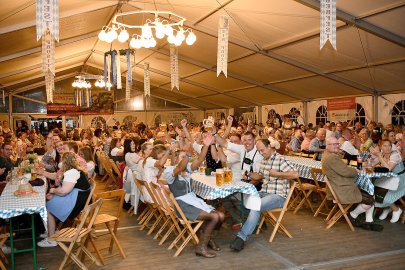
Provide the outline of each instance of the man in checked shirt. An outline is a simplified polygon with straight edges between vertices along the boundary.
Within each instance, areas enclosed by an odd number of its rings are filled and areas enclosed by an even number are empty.
[[[282,207],[289,191],[289,180],[294,179],[299,177],[298,171],[292,163],[285,159],[286,158],[275,151],[280,148],[279,142],[269,137],[269,139],[261,139],[257,141],[256,148],[263,157],[263,160],[261,161],[258,173],[252,172],[249,175],[253,182],[263,182],[261,190],[259,193],[261,198],[261,204],[260,211],[251,210],[245,223],[230,246],[231,249],[235,251],[241,251],[244,247],[244,243],[253,232],[255,229],[259,221],[261,212],[272,209]]]

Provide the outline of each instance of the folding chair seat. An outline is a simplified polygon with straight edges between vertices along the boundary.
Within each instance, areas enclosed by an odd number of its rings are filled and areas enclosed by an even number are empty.
[[[201,220],[191,221],[187,219],[172,193],[170,193],[169,196],[171,202],[174,207],[179,214],[180,215],[179,222],[183,227],[178,235],[170,245],[167,249],[171,249],[174,247],[178,248],[173,257],[177,257],[189,242],[191,239],[196,246],[199,242],[199,238],[198,240],[197,232],[202,225],[204,221]],[[179,240],[183,240],[182,241],[179,246]]]
[[[351,207],[354,204],[342,204],[336,194],[332,187],[332,186],[326,176],[324,178],[328,189],[332,195],[333,197],[334,206],[333,207],[326,219],[327,221],[327,227],[325,228],[329,229],[343,216],[345,219],[348,225],[352,231],[356,231],[355,230],[348,216],[348,212]]]
[[[113,209],[117,209],[116,215],[104,214],[106,213],[98,214],[95,219],[93,226],[101,225],[105,225],[108,231],[107,233],[103,234],[98,234],[97,237],[106,235],[110,235],[111,239],[108,247],[109,254],[108,258],[116,254],[112,254],[114,244],[116,245],[120,254],[122,258],[127,258],[120,243],[117,237],[117,230],[119,225],[123,202],[124,202],[125,190],[121,189],[118,190],[108,191],[106,192],[98,193],[94,195],[95,200],[101,199],[105,202],[110,201],[114,201],[118,200],[119,202],[118,206],[114,205]],[[103,265],[105,257],[101,256],[100,250],[97,246],[92,235],[89,239],[98,257]]]
[[[148,183],[144,181],[143,182],[144,186],[149,195],[153,203],[152,202],[152,206],[157,210],[155,211],[156,215],[156,219],[155,221],[150,228],[147,234],[148,235],[149,235],[157,228],[161,222],[163,226],[164,222],[165,224],[166,217],[165,213],[162,208],[160,204],[159,205],[159,200],[156,198],[155,193],[151,187],[151,184],[154,184],[152,183]],[[158,237],[154,238],[155,239]]]
[[[84,264],[80,258],[82,252],[90,258],[93,263],[95,262],[97,266],[101,266],[100,261],[87,249],[85,245],[86,241],[91,234],[93,230],[93,224],[102,204],[102,200],[99,200],[92,204],[91,204],[85,209],[80,222],[77,227],[73,227],[65,228],[50,237],[49,239],[56,241],[61,248],[66,253],[59,268],[61,270],[62,270],[70,258],[72,260],[82,269],[88,269]]]
[[[290,189],[286,199],[282,208],[276,208],[269,210],[265,211],[261,214],[261,218],[258,227],[256,231],[257,236],[260,232],[262,228],[264,222],[266,221],[274,226],[274,228],[270,236],[269,241],[270,242],[272,242],[278,230],[279,231],[283,233],[287,236],[287,237],[292,238],[292,236],[288,231],[281,223],[282,220],[286,211],[287,211],[290,200],[294,191],[296,187],[297,183],[295,180],[290,180]],[[279,213],[278,217],[275,216],[275,213]]]
[[[315,211],[314,210],[310,200],[309,197],[312,193],[312,192],[316,191],[316,187],[314,184],[308,183],[303,183],[300,178],[296,178],[297,184],[296,189],[297,193],[290,205],[292,206],[298,203],[293,213],[296,214],[299,210],[304,204],[305,203],[310,208],[313,213]]]
[[[4,233],[6,234],[0,234],[0,269],[2,270],[6,270],[5,263],[6,265],[8,264],[8,260],[6,255],[3,252],[1,248],[7,240],[8,239],[10,235],[9,233]]]
[[[316,193],[319,195],[321,203],[320,204],[315,212],[314,217],[315,217],[319,214],[323,214],[327,216],[329,212],[329,208],[327,204],[326,195],[327,191],[326,186],[324,187],[321,186],[318,180],[318,175],[322,174],[322,169],[315,168],[311,168],[310,171],[316,187]],[[327,212],[321,212],[324,207]]]

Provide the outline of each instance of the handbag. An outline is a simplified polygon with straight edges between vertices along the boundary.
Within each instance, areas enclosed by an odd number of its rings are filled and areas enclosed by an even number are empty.
[[[375,197],[375,201],[379,203],[383,203],[385,197],[388,191],[389,190],[381,187],[375,186],[374,193]]]
[[[125,191],[125,193],[131,193],[131,181],[127,180],[130,169],[128,167],[128,169],[124,171],[125,175],[125,177],[123,183],[123,188]]]

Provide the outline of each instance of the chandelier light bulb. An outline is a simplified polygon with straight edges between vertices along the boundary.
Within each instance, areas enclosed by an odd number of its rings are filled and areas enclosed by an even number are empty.
[[[186,40],[186,44],[189,45],[193,45],[195,43],[196,39],[196,35],[192,32],[190,32],[187,37]]]
[[[166,35],[167,36],[169,37],[173,35],[173,31],[174,31],[172,27],[168,25],[166,26],[165,27],[164,31]]]
[[[126,42],[129,38],[129,35],[127,30],[125,29],[123,29],[118,36],[118,41],[122,43]]]
[[[98,35],[98,38],[102,41],[106,41],[107,35],[105,30],[103,28]]]
[[[164,38],[165,34],[165,28],[162,23],[158,22],[157,21],[155,32],[156,38],[160,39]]]
[[[150,47],[155,47],[157,44],[156,40],[153,38],[151,38],[150,41]]]
[[[110,37],[113,41],[114,40],[117,39],[118,35],[116,29],[114,27],[109,31]]]
[[[179,30],[176,36],[176,39],[182,42],[186,39],[185,38],[184,32],[181,28],[181,30]]]
[[[170,35],[167,40],[170,44],[174,44],[176,40],[177,39],[173,36],[175,35]]]
[[[146,24],[144,24],[146,25],[142,27],[142,36],[147,39],[151,38],[152,36],[152,31],[150,27]]]
[[[182,44],[182,40],[181,39],[176,37],[175,40],[174,45],[176,46],[180,46]]]

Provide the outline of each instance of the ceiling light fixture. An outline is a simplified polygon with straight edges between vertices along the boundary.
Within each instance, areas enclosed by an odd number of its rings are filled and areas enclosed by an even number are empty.
[[[143,11],[134,11],[122,13],[117,13],[113,18],[111,27],[105,26],[103,27],[98,36],[99,39],[108,43],[112,43],[116,39],[122,43],[129,41],[130,35],[127,29],[139,29],[141,34],[133,34],[129,44],[133,48],[137,49],[142,48],[148,48],[155,47],[157,43],[156,39],[163,39],[166,35],[168,43],[180,46],[185,39],[187,45],[193,45],[197,39],[191,28],[184,29],[183,24],[186,19],[172,12],[164,11],[149,11],[145,10]],[[118,18],[127,16],[136,15],[154,17],[151,19],[146,19],[145,23],[136,25],[127,24],[117,21]],[[169,16],[170,20],[161,19],[162,15]],[[155,35],[153,35],[152,29],[154,29]]]

